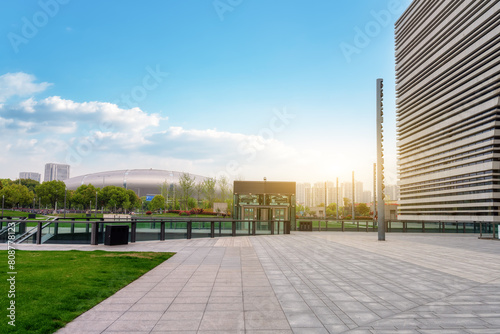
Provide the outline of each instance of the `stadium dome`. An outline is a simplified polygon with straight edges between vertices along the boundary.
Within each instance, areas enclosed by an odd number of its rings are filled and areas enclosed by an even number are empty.
[[[183,173],[181,172],[152,169],[131,169],[124,170],[101,172],[74,177],[64,180],[68,190],[75,190],[82,185],[92,184],[96,187],[102,188],[111,185],[133,190],[139,197],[150,195],[155,195],[160,194],[160,187],[167,182],[168,185],[179,184],[179,180]],[[188,173],[194,179],[196,183],[205,181],[205,177]]]

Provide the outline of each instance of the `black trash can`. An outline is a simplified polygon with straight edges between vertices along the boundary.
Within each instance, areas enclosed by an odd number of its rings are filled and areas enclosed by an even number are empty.
[[[105,245],[124,245],[128,244],[129,226],[127,225],[106,225],[105,236]]]

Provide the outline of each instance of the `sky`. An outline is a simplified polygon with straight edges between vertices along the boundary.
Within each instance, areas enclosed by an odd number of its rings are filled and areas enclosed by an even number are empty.
[[[226,176],[232,179],[310,182],[327,181],[349,182],[353,170],[357,181],[363,181],[370,190],[376,158],[376,78],[384,78],[384,141],[387,184],[395,184],[397,180],[395,101],[394,24],[411,2],[407,0],[273,0],[183,0],[117,1],[26,0],[2,2],[0,20],[0,178],[18,179],[19,172],[39,172],[43,175],[44,165],[50,162],[71,164],[71,176],[110,170],[144,168],[172,170],[214,177]]]

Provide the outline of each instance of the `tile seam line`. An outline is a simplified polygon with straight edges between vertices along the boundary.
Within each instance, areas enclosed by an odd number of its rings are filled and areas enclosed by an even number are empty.
[[[124,312],[124,314],[140,300],[155,287],[166,277],[171,274],[171,272],[166,276],[153,287],[145,293],[143,297],[142,297],[137,301],[128,309]],[[167,312],[171,305],[177,297],[178,295],[182,290],[182,288],[176,295],[173,299],[172,302],[163,313],[161,317],[160,318]],[[110,324],[102,331],[101,330],[101,334],[105,333],[107,329],[115,323],[119,318],[115,320]],[[182,263],[179,263],[176,267],[176,269],[182,264],[190,257],[192,256],[194,252],[192,252],[191,255],[185,258]],[[148,331],[148,333],[151,333],[157,325],[160,320],[157,320],[151,330]],[[190,276],[190,279],[194,274],[195,270]],[[162,263],[164,263],[169,260],[167,260]],[[206,256],[202,259],[204,260]],[[198,265],[197,270],[199,266],[200,265]]]
[[[214,289],[215,283],[219,274],[224,258],[225,254],[226,256],[227,247],[223,247],[217,246],[217,248],[222,248],[224,249],[224,253],[221,258],[220,262],[218,265],[217,274],[214,279],[214,283],[210,292],[209,301],[211,296]],[[204,309],[202,318],[201,318],[196,331],[198,333],[200,330],[201,325],[207,309],[208,304],[208,300],[206,305]],[[215,246],[216,242],[215,241],[211,247],[211,250],[207,253],[207,257],[212,251],[215,251]],[[204,259],[205,260],[206,256]]]
[[[275,259],[270,254],[268,250],[268,248],[272,248],[267,240],[266,241],[266,246],[262,245],[262,247],[271,260],[272,259],[274,263],[276,263]],[[301,296],[301,298],[311,310],[312,311],[311,307],[303,298],[301,294],[295,287],[293,283],[286,277],[287,280],[293,288],[297,294]],[[286,312],[284,312],[283,307],[282,309],[281,303],[277,297],[272,284],[269,282],[273,290],[282,310],[286,318]],[[317,317],[316,312],[315,314],[313,310],[313,313],[315,317],[322,325],[324,329],[328,331],[322,321]],[[297,272],[297,268],[296,267],[292,265],[292,266],[287,265],[288,268],[289,266],[296,275]],[[284,258],[280,255],[277,256],[282,260],[282,263],[284,263],[283,259]],[[265,269],[264,270],[265,274],[269,281],[269,278]],[[348,325],[344,323],[342,319],[340,319],[344,325],[348,326]],[[348,315],[343,312],[347,317],[352,320]],[[289,322],[287,316],[287,320],[290,326],[291,329],[292,327]]]
[[[348,329],[350,330],[348,331],[356,329],[362,327],[358,325],[357,325],[356,321],[350,316],[345,312],[339,308],[344,315],[352,321],[356,326],[356,327]],[[299,274],[302,271],[296,267],[296,266],[292,264],[288,267],[299,277],[305,275]],[[315,314],[316,318],[320,321],[325,329],[327,329],[326,328],[322,321]],[[342,319],[340,319],[345,326],[349,327],[349,325],[345,323]],[[276,255],[283,260],[283,256],[280,254]],[[352,298],[357,299],[349,293],[346,294],[349,294]],[[326,266],[321,265],[320,265],[324,270]],[[315,284],[311,282],[311,284],[317,288]],[[321,298],[318,294],[314,292],[317,296],[321,299]],[[330,300],[331,300],[329,296],[324,295]],[[303,301],[310,307],[305,300]],[[354,287],[353,285],[349,283],[349,285]],[[332,313],[336,313],[333,310],[332,311]],[[269,243],[268,242],[269,247],[271,247]],[[297,291],[299,295],[301,294]],[[312,268],[315,270],[317,269]],[[309,279],[306,280],[310,281]],[[329,308],[331,307],[326,306]]]
[[[430,302],[431,303],[433,303],[441,301],[444,299],[451,297],[457,294],[466,292],[479,286],[489,284],[494,281],[498,280],[500,277],[497,277],[485,283],[474,282],[476,283],[476,285],[450,294],[443,297]],[[418,308],[423,306],[427,306],[429,303],[425,303],[423,304],[403,311],[390,316],[386,318],[384,318],[367,323],[359,327],[370,327],[370,325],[378,321],[383,320],[387,320],[391,319],[396,316],[408,312],[410,312]],[[344,333],[348,332],[349,331],[345,331]]]

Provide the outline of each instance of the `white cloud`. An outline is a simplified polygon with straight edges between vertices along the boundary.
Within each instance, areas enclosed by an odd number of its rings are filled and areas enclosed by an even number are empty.
[[[52,84],[45,82],[39,83],[35,83],[36,77],[32,75],[26,73],[20,72],[15,73],[7,73],[0,76],[0,102],[6,102],[10,97],[17,96],[28,96],[37,93],[41,92],[47,89]]]

